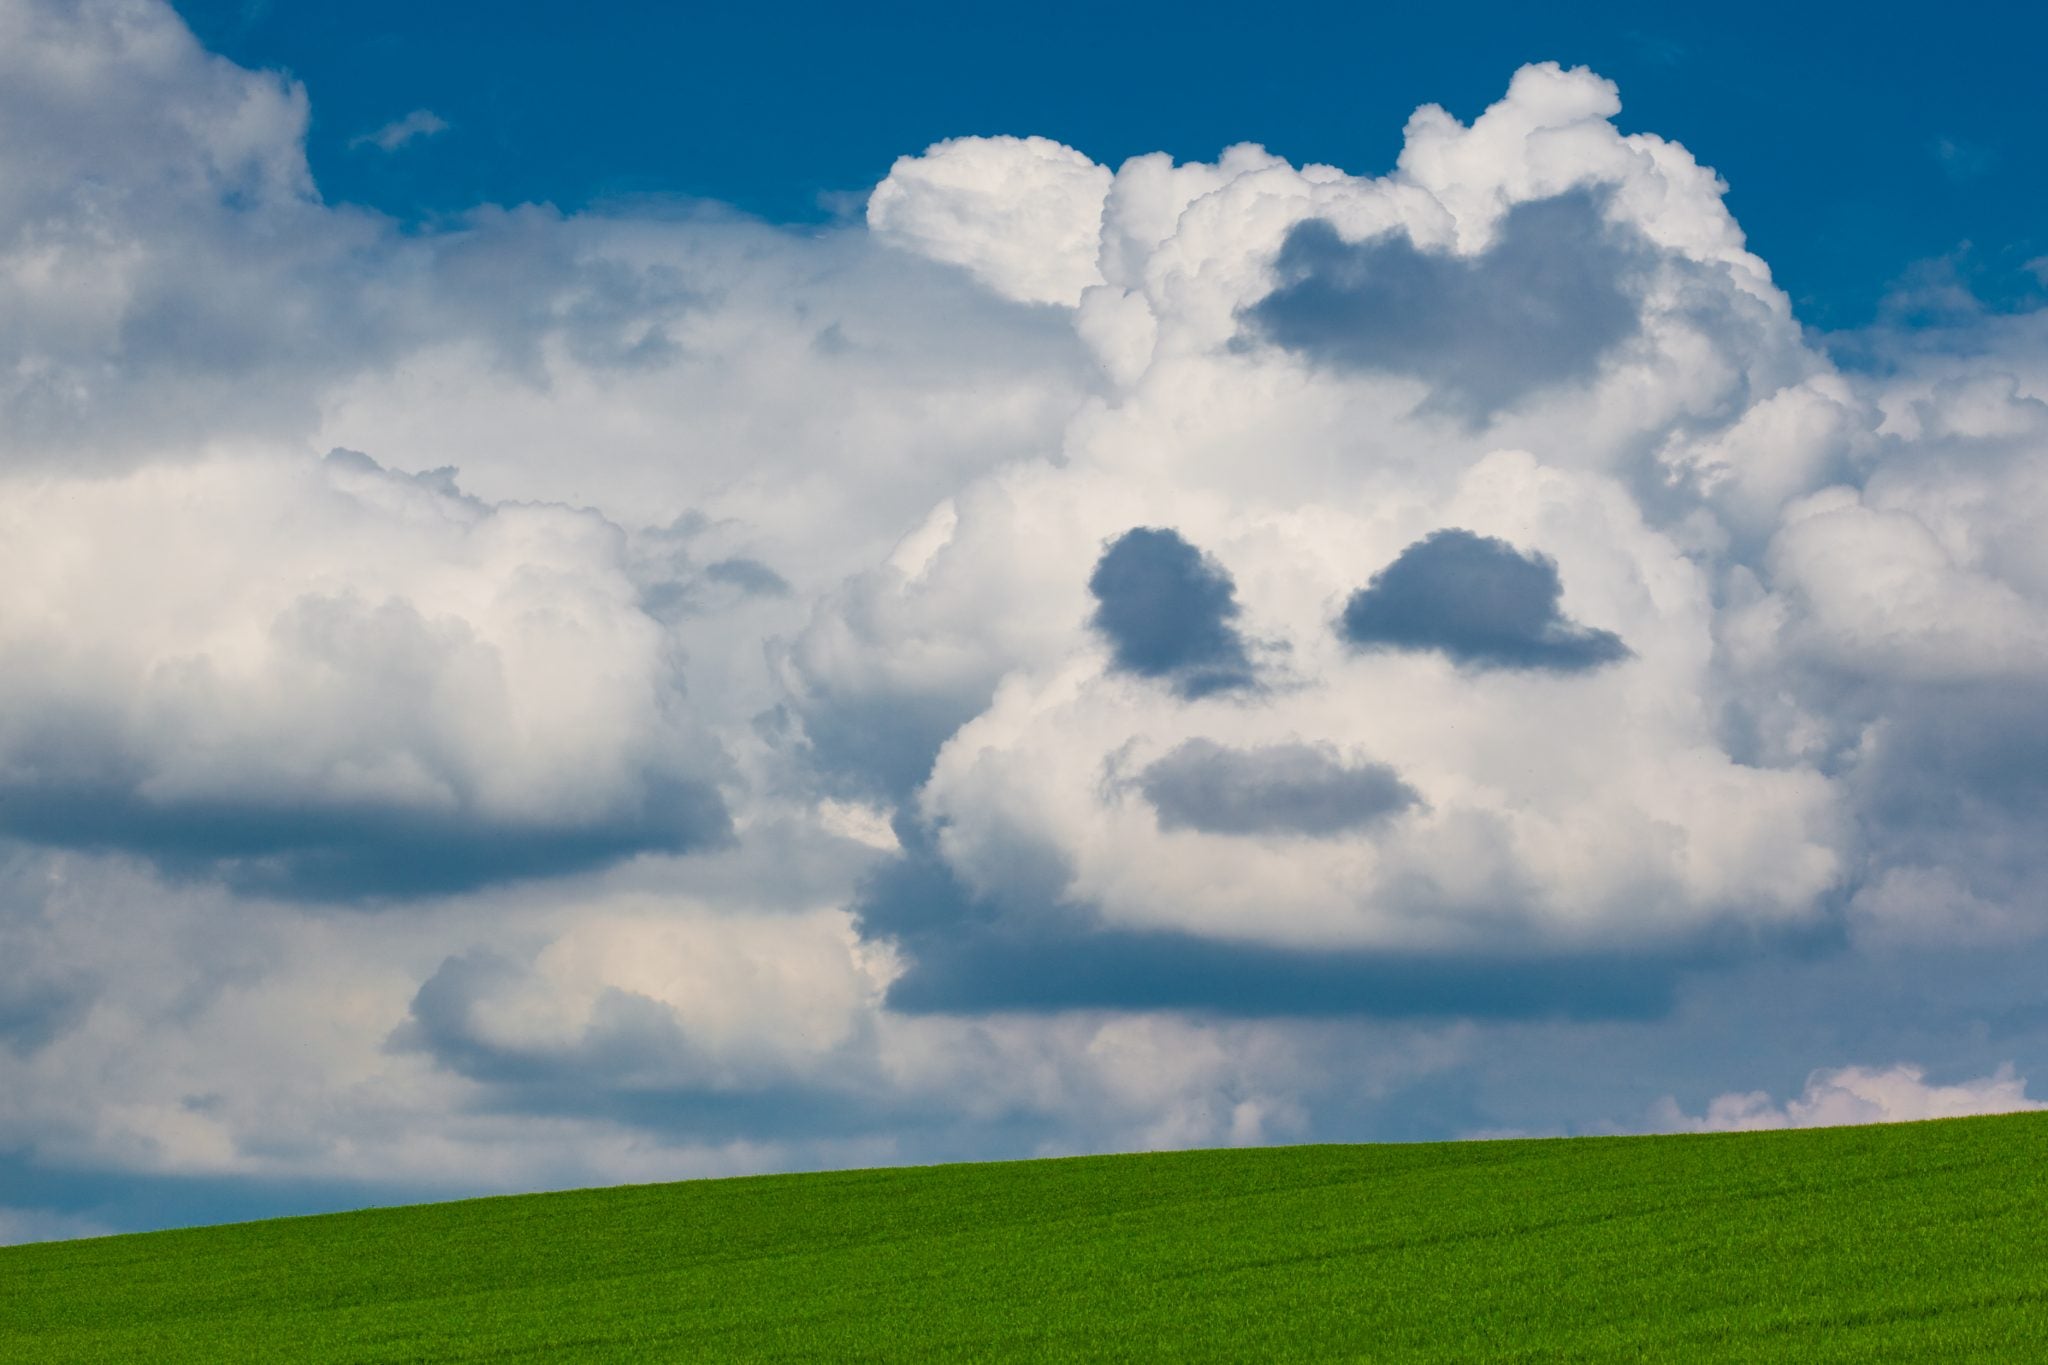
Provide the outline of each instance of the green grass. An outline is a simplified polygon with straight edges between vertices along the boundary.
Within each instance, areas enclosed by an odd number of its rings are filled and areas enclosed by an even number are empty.
[[[2048,1114],[1918,1124],[1765,1134],[1219,1151],[753,1178],[483,1200],[0,1249],[0,1358],[11,1360],[833,1359],[1420,1360],[2048,1360]]]

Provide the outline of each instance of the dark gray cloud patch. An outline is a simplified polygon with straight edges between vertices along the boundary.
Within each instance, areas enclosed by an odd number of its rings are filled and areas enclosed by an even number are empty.
[[[649,773],[632,801],[600,818],[542,823],[496,819],[481,811],[425,811],[386,806],[309,801],[209,800],[156,804],[135,792],[135,781],[102,784],[0,783],[0,834],[47,846],[139,854],[173,879],[218,879],[238,892],[311,902],[377,902],[459,893],[494,884],[584,872],[646,852],[683,853],[722,848],[734,838],[731,816],[716,786],[705,781]]]
[[[638,589],[640,609],[665,625],[730,609],[750,598],[788,598],[794,590],[787,580],[771,566],[751,557],[724,557],[705,563],[692,551],[695,540],[713,527],[702,514],[687,511],[666,525],[629,533],[626,566]]]
[[[39,969],[39,964],[10,955],[10,964],[0,964],[0,1049],[21,1056],[32,1054],[84,1015],[91,1002],[91,991],[86,982]]]
[[[1143,769],[1136,784],[1156,810],[1161,827],[1233,835],[1287,834],[1324,838],[1362,829],[1416,805],[1420,797],[1390,766],[1376,763],[1349,764],[1328,747],[1286,743],[1247,750],[1227,748],[1204,738],[1186,742]]]
[[[1512,955],[1438,957],[1359,950],[1320,951],[1222,941],[1174,931],[1102,930],[1070,939],[973,927],[951,939],[921,943],[909,970],[889,987],[888,1006],[904,1013],[973,1014],[1007,1010],[1050,1013],[1073,1009],[1192,1010],[1223,1017],[1266,1018],[1329,1017],[1527,1019],[1656,1019],[1667,1013],[1687,960],[1614,954],[1540,958]]]
[[[1339,634],[1358,647],[1440,651],[1460,666],[1569,672],[1587,670],[1631,656],[1618,634],[1572,622],[1560,612],[1562,585],[1555,561],[1539,553],[1524,553],[1502,540],[1454,528],[1439,531],[1413,544],[1348,600],[1339,623]]]
[[[712,562],[706,566],[705,575],[711,581],[732,586],[749,595],[787,597],[793,593],[789,583],[771,567],[754,559],[738,557]]]
[[[1098,604],[1091,623],[1112,645],[1114,665],[1120,671],[1168,681],[1179,695],[1189,699],[1253,685],[1253,673],[1244,642],[1233,623],[1240,611],[1231,575],[1170,528],[1134,528],[1110,543],[1096,565],[1088,585]]]
[[[985,895],[967,887],[937,852],[935,829],[901,816],[894,826],[904,851],[866,877],[853,907],[862,938],[890,940],[904,954],[906,971],[889,986],[888,1007],[910,1014],[1187,1009],[1222,1017],[1655,1018],[1667,1011],[1682,970],[1727,956],[1717,945],[1696,942],[1668,953],[1549,954],[1506,942],[1495,952],[1451,955],[1364,949],[1315,949],[1208,938],[1184,931],[1112,929],[1088,905],[1015,893],[1013,887]]]
[[[907,801],[929,776],[940,749],[958,729],[988,708],[994,685],[977,679],[975,686],[948,690],[870,694],[821,688],[806,701],[799,730],[796,715],[785,705],[756,717],[755,730],[773,744],[793,744],[823,790],[835,795],[881,797],[894,804]]]
[[[1888,869],[1938,869],[1987,905],[2012,907],[2022,920],[2035,916],[2042,901],[2037,889],[2048,879],[2048,854],[2039,833],[2048,822],[2048,714],[2036,679],[1867,686],[1817,676],[1808,683],[1844,728],[1840,777],[1853,796],[1872,858],[1864,874],[1873,883]]]
[[[1604,194],[1580,190],[1515,206],[1506,215],[1491,247],[1471,257],[1421,249],[1402,230],[1347,243],[1330,222],[1310,218],[1291,229],[1276,260],[1279,287],[1243,314],[1249,334],[1330,365],[1418,377],[1432,386],[1430,405],[1481,421],[1537,390],[1590,375],[1607,351],[1636,332],[1640,315],[1630,284],[1647,253],[1647,245],[1604,220]]]

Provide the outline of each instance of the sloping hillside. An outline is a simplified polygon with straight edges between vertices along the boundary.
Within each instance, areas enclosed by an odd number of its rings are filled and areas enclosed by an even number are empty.
[[[449,1359],[894,1359],[1083,1358],[1140,1360],[2041,1359],[2048,1337],[2048,1114],[1763,1134],[1215,1151],[706,1181],[475,1201],[0,1249],[0,1356],[8,1360]]]

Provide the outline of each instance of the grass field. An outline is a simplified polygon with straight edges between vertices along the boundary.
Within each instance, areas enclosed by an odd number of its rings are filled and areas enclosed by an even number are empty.
[[[0,1249],[0,1359],[13,1360],[831,1359],[1572,1360],[2048,1360],[2048,1114],[1786,1133],[1218,1151],[753,1178],[503,1198]]]

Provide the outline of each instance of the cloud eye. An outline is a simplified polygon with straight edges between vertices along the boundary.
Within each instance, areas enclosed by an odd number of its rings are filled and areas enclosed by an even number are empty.
[[[1337,627],[1341,636],[1356,647],[1438,651],[1462,667],[1579,672],[1628,658],[1632,653],[1617,634],[1571,621],[1560,610],[1562,587],[1555,561],[1539,553],[1524,553],[1502,540],[1454,528],[1441,530],[1413,544],[1348,600]]]
[[[1115,670],[1168,682],[1186,700],[1255,685],[1244,641],[1233,623],[1240,611],[1231,575],[1170,528],[1134,528],[1109,544],[1090,577],[1089,588],[1099,603],[1090,623],[1111,645]]]

